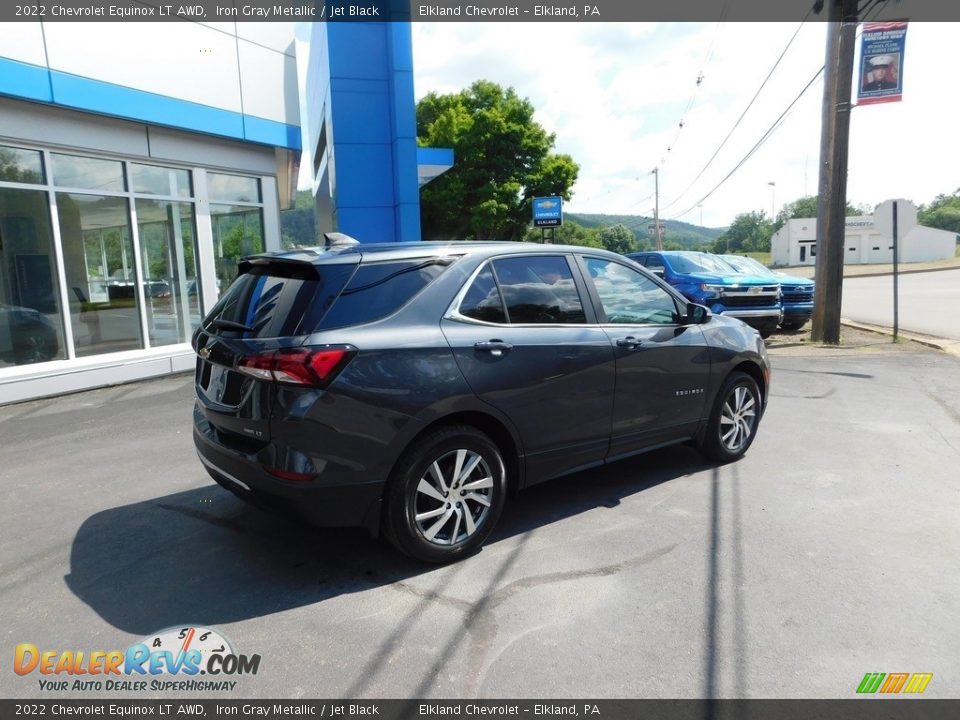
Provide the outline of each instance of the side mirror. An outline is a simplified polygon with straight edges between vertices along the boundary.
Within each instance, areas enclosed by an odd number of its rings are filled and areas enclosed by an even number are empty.
[[[651,271],[654,274],[658,277],[662,279],[664,278],[665,273],[663,269],[661,268],[652,268]]]
[[[711,311],[705,306],[693,303],[687,303],[687,324],[704,324],[711,318]]]

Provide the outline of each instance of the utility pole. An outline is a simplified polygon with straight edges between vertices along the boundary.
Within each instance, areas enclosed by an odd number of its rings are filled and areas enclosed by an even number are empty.
[[[659,205],[658,166],[652,172],[655,176],[655,196],[654,219],[656,245],[658,252],[663,250],[660,224],[659,219]]]
[[[819,343],[838,344],[840,340],[840,321],[844,259],[847,165],[851,103],[850,103],[857,18],[857,0],[826,0],[828,27],[825,67],[821,136],[815,279],[816,283],[811,338]]]

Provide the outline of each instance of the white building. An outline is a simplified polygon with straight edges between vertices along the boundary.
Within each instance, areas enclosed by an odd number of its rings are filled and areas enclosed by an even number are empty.
[[[250,23],[0,22],[0,404],[193,368],[190,334],[235,275],[237,257],[280,247],[279,209],[293,202],[301,145],[297,74],[293,23]]]
[[[901,211],[909,214],[900,221],[912,229],[903,236],[898,238],[899,252],[899,262],[920,262],[954,257],[957,243],[957,234],[916,224],[916,207],[909,203],[902,203]],[[873,215],[846,217],[844,260],[845,264],[883,264],[893,262],[893,238],[877,229]],[[816,260],[816,218],[791,219],[771,237],[772,264],[779,266],[814,265]]]

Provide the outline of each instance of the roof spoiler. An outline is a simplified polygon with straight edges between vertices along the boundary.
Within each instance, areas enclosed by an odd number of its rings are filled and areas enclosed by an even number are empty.
[[[359,241],[352,237],[343,233],[335,232],[327,232],[323,234],[325,240],[324,245],[325,248],[347,247],[359,244]]]

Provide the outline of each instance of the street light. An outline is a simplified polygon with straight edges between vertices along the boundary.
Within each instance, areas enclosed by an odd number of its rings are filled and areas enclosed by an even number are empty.
[[[771,181],[767,183],[771,188],[771,222],[774,218],[775,208],[775,189],[776,185],[775,181]]]

